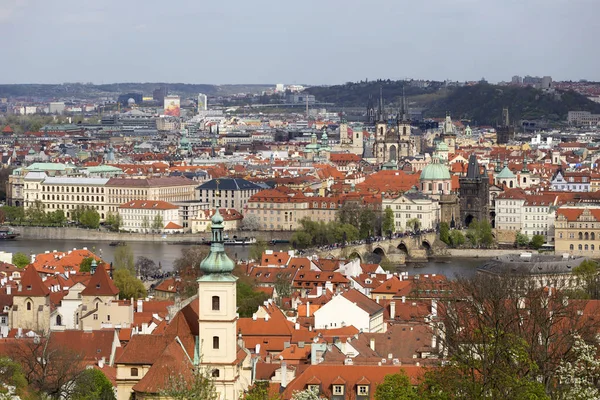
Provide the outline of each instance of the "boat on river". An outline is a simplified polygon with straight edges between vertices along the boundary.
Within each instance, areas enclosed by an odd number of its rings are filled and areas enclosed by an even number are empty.
[[[11,230],[7,227],[0,227],[0,240],[13,240],[17,238],[20,234],[15,232]]]

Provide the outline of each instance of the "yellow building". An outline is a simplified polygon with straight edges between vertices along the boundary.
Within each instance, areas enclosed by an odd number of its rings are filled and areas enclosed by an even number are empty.
[[[558,254],[568,254],[576,256],[584,256],[596,258],[600,257],[600,207],[594,206],[575,206],[571,207],[560,207],[557,211],[557,215],[555,225],[555,252]]]

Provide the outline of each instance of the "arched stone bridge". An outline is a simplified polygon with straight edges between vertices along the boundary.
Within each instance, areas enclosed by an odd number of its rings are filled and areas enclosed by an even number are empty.
[[[367,261],[374,254],[380,257],[385,257],[395,264],[404,264],[406,261],[419,262],[427,261],[430,256],[437,255],[443,255],[446,251],[446,245],[440,241],[435,233],[426,233],[418,235],[402,237],[384,240],[368,244],[352,245],[341,248],[319,250],[315,252],[319,257],[325,258],[330,257],[336,258],[341,257],[351,258],[358,257],[363,261]]]

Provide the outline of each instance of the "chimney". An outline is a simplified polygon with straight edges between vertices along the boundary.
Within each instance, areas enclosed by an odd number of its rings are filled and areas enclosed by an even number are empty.
[[[143,312],[143,301],[142,299],[138,299],[137,302],[137,312]]]
[[[306,307],[306,317],[310,317],[310,302],[307,302]]]
[[[22,328],[19,327],[17,333],[17,338],[21,338],[22,336]]]
[[[253,321],[256,321],[257,319],[257,315],[255,312],[252,316]]]
[[[256,344],[255,347],[255,354],[259,354],[260,352],[261,345],[260,344]]]
[[[321,297],[323,293],[323,287],[321,286],[317,286],[316,289],[317,293],[317,297]]]
[[[432,299],[431,305],[432,309],[432,316],[437,317],[437,301],[436,299]]]
[[[7,285],[6,288],[6,293],[7,295],[11,295],[12,293],[12,287],[11,285]]]
[[[31,263],[34,263],[36,258],[36,255],[32,254],[31,255]]]
[[[375,351],[375,338],[371,338],[370,341],[370,347],[372,351]]]
[[[432,340],[431,347],[435,349],[437,346],[437,338],[435,334],[432,334]]]
[[[379,304],[380,298],[379,296],[376,296],[376,303]]]
[[[264,319],[266,323],[269,319],[269,314],[266,314],[264,318]]]
[[[402,303],[405,303],[406,301],[406,296],[402,296],[401,301],[402,299]]]
[[[298,330],[300,329],[300,325],[299,323],[295,323],[294,328],[296,329],[294,330]]]
[[[102,358],[98,360],[98,366],[101,370],[104,366],[105,362],[105,357],[102,357]]]
[[[390,317],[391,319],[395,319],[396,313],[396,305],[394,300],[393,299],[390,303]]]
[[[285,361],[284,360],[281,364],[281,387],[284,388],[287,386],[287,365]]]

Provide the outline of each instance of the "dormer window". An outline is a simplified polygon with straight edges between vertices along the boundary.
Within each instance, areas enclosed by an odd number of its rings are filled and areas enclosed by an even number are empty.
[[[336,395],[343,395],[344,393],[344,386],[342,385],[334,385],[333,388],[333,394]]]
[[[308,385],[308,390],[314,393],[318,394],[319,392],[319,385]]]
[[[357,389],[358,395],[365,396],[367,396],[369,393],[369,386],[363,385],[359,385]]]

